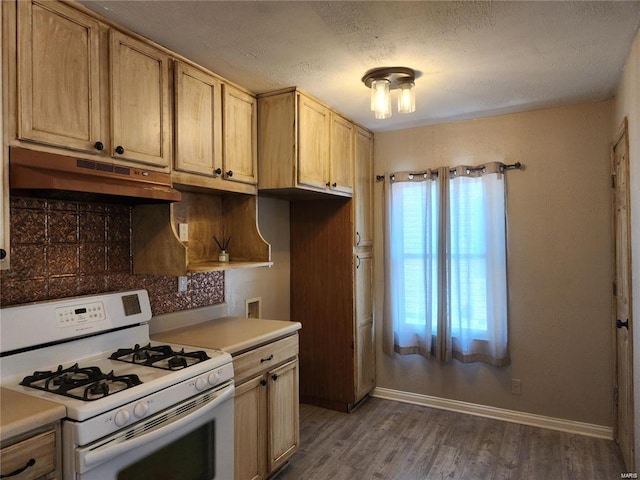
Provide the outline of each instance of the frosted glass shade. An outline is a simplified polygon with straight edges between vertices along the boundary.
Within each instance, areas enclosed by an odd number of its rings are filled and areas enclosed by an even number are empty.
[[[375,118],[380,119],[390,118],[392,114],[391,108],[390,83],[388,79],[372,80],[371,87],[371,110],[374,111]]]
[[[407,82],[398,84],[398,113],[411,113],[415,111],[415,90],[413,82]]]

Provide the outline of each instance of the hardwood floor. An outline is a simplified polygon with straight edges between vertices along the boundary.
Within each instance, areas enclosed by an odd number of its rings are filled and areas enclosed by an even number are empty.
[[[292,458],[289,466],[278,476],[276,480],[415,480],[421,479],[502,480],[598,480],[619,479],[625,470],[618,446],[612,441],[571,434],[375,398],[370,398],[352,414],[346,414],[307,405],[300,405],[301,448]]]

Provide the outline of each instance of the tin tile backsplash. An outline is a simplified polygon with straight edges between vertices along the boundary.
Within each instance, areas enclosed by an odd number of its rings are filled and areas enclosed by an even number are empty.
[[[189,274],[187,292],[177,293],[177,278],[171,277],[132,274],[132,246],[131,206],[109,204],[77,202],[26,197],[11,197],[11,270],[0,272],[0,304],[4,306],[35,301],[121,290],[144,288],[148,290],[154,315],[220,303],[224,301],[224,272],[216,272]]]

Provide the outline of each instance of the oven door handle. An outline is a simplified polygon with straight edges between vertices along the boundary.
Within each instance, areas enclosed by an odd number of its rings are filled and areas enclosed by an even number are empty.
[[[233,385],[220,390],[215,397],[207,403],[203,405],[196,411],[170,422],[166,425],[134,438],[112,445],[103,445],[79,455],[78,461],[80,465],[81,470],[86,471],[102,463],[145,444],[149,444],[155,440],[166,436],[188,424],[197,421],[208,414],[220,404],[233,397],[234,393]]]

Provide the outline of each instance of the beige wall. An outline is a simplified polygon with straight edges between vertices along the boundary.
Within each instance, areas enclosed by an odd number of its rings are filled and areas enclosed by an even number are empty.
[[[249,298],[261,297],[263,318],[283,320],[290,320],[290,298],[289,277],[290,271],[289,234],[289,201],[280,200],[266,197],[258,197],[258,222],[261,234],[271,246],[273,268],[260,268],[241,270],[230,270],[226,272],[225,281],[225,300],[228,306],[228,315],[239,316],[245,316],[245,301]]]
[[[640,465],[640,345],[640,328],[636,328],[640,323],[640,207],[640,153],[640,33],[638,33],[633,44],[626,63],[622,79],[616,96],[613,123],[613,131],[616,132],[624,117],[628,118],[630,171],[632,258],[632,316],[635,326],[633,330],[634,350],[634,375],[636,419],[635,424],[635,442],[636,466]]]
[[[526,169],[508,172],[508,259],[511,366],[503,369],[477,364],[464,365],[456,361],[443,365],[416,356],[392,357],[382,353],[378,337],[376,386],[612,427],[612,332],[610,321],[612,275],[609,155],[612,102],[607,101],[375,134],[375,174],[444,165],[477,164],[490,161],[522,162]],[[376,319],[379,332],[383,286],[381,207],[382,184],[377,182],[375,190],[376,232]],[[522,379],[522,395],[511,395],[511,378]]]

